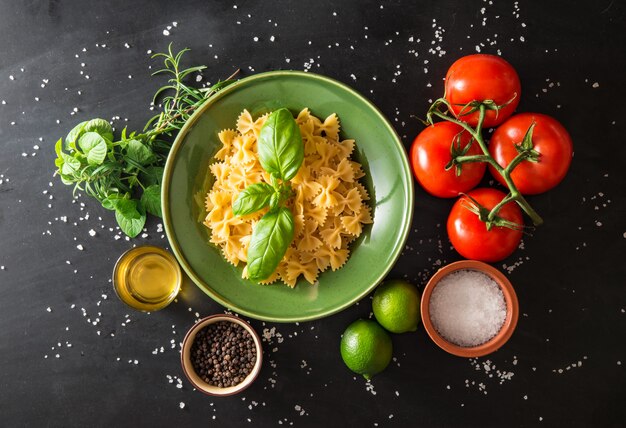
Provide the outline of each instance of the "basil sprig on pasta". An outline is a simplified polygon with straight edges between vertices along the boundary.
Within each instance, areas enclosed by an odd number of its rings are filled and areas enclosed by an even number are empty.
[[[237,216],[248,215],[268,207],[269,211],[261,218],[254,228],[247,254],[248,263],[247,267],[249,279],[259,282],[266,279],[276,270],[294,236],[294,219],[290,210],[283,205],[292,192],[288,183],[297,173],[304,159],[304,152],[301,134],[298,126],[289,110],[281,108],[270,115],[260,130],[258,145],[259,160],[262,166],[271,176],[271,184],[263,183],[252,184],[239,193],[233,204],[233,213]]]

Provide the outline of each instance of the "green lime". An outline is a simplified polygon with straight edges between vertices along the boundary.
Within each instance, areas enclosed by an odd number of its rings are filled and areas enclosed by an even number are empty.
[[[364,376],[367,380],[384,370],[390,362],[392,355],[392,343],[391,339],[387,333],[379,324],[372,320],[357,320],[348,326],[343,335],[341,342],[340,349],[343,361],[351,370]]]
[[[390,280],[377,287],[373,297],[372,305],[373,311],[377,321],[387,330],[394,333],[402,333],[416,330],[420,319],[420,296],[416,287],[406,281],[400,280]]]

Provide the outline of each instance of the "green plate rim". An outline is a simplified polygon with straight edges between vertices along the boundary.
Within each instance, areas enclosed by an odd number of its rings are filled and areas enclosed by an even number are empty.
[[[170,247],[184,271],[201,290],[215,301],[223,306],[240,314],[259,320],[273,322],[299,322],[310,321],[323,318],[339,312],[354,304],[370,293],[384,278],[394,266],[406,243],[409,233],[414,211],[414,185],[407,154],[399,136],[391,124],[381,111],[370,101],[361,94],[347,85],[334,79],[314,73],[292,70],[279,70],[259,73],[239,80],[216,93],[197,109],[188,120],[178,134],[169,152],[164,169],[161,194],[161,201],[164,227]],[[402,154],[405,180],[409,184],[405,191],[405,198],[408,203],[408,208],[403,218],[402,229],[395,246],[390,263],[372,284],[355,297],[339,306],[309,316],[297,317],[268,317],[227,303],[214,292],[211,287],[195,274],[187,262],[179,246],[178,241],[170,224],[170,213],[167,195],[169,190],[174,160],[189,130],[200,116],[218,100],[240,87],[256,80],[278,76],[297,76],[324,81],[351,93],[371,108],[379,117],[394,138],[394,142]]]

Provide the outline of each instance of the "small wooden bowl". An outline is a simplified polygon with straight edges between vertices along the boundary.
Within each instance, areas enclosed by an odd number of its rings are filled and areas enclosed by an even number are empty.
[[[228,396],[236,394],[248,388],[254,381],[257,377],[261,369],[263,352],[260,338],[253,328],[245,321],[235,316],[223,314],[225,315],[213,315],[204,318],[191,327],[187,333],[183,341],[181,355],[181,362],[183,371],[187,378],[196,389],[208,395],[215,396]],[[207,383],[196,373],[191,362],[191,348],[197,333],[203,328],[210,324],[214,323],[224,321],[239,324],[249,332],[254,341],[256,349],[256,361],[254,367],[242,382],[234,386],[226,387],[221,388]]]
[[[517,297],[513,287],[505,275],[495,268],[483,262],[471,260],[463,260],[446,265],[435,273],[428,282],[423,291],[421,302],[421,315],[423,324],[430,338],[441,348],[449,353],[458,356],[471,358],[484,356],[496,351],[508,341],[516,327],[519,313],[519,306]],[[460,270],[472,270],[481,272],[492,278],[499,286],[504,296],[507,312],[505,320],[500,330],[493,338],[482,344],[474,347],[463,347],[450,342],[441,336],[434,327],[430,318],[429,306],[432,293],[440,280],[447,275]]]

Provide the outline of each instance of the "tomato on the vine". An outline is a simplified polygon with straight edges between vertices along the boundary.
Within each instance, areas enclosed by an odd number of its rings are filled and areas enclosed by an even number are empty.
[[[508,62],[500,57],[486,54],[475,54],[463,57],[453,63],[446,74],[445,83],[445,98],[452,106],[452,110],[456,117],[472,126],[477,126],[479,115],[478,111],[467,114],[462,114],[470,110],[463,106],[473,101],[482,101],[491,100],[498,106],[503,106],[498,111],[489,109],[486,112],[483,127],[493,127],[501,123],[513,113],[519,103],[521,94],[521,85],[517,72]]]
[[[466,258],[488,262],[497,262],[509,256],[518,246],[522,236],[523,217],[519,206],[513,201],[507,203],[499,210],[498,215],[504,221],[519,225],[518,229],[493,225],[489,231],[487,225],[473,210],[477,207],[473,200],[489,211],[500,202],[506,195],[501,191],[490,188],[478,188],[460,197],[455,203],[452,208],[447,221],[447,230],[450,241],[457,252]]]
[[[470,134],[460,126],[449,122],[439,122],[426,128],[415,138],[410,151],[410,157],[414,175],[423,188],[431,195],[444,198],[457,197],[459,193],[466,192],[478,185],[484,175],[486,167],[485,163],[478,162],[462,164],[460,176],[456,174],[456,166],[445,171],[445,167],[451,160],[451,145],[457,143],[458,136],[461,149],[467,146],[471,138]],[[475,141],[465,155],[475,155],[483,153]]]
[[[523,194],[539,194],[551,189],[560,183],[567,173],[572,159],[573,147],[572,141],[566,129],[555,119],[547,115],[535,113],[522,113],[513,116],[497,128],[492,137],[489,144],[489,150],[491,155],[501,167],[506,167],[519,153],[516,145],[521,143],[530,126],[535,123],[532,135],[533,150],[539,154],[536,162],[525,160],[516,166],[511,173],[511,178],[518,189]],[[502,184],[506,185],[504,178],[490,165],[491,174]]]

